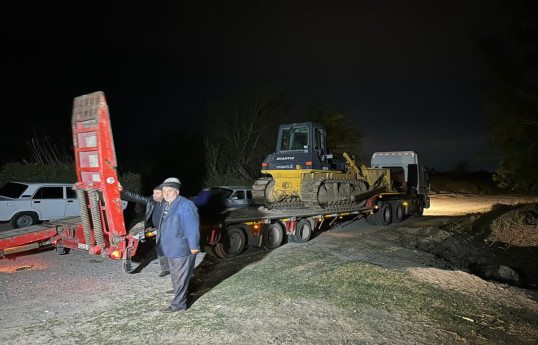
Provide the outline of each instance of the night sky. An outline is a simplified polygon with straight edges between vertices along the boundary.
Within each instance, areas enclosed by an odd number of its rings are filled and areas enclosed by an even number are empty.
[[[264,1],[228,1],[217,4],[206,2],[187,4],[179,1],[143,3],[109,1],[64,5],[46,3],[14,5],[3,13],[14,20],[4,29],[6,40],[3,63],[3,103],[1,147],[1,164],[28,156],[27,141],[35,135],[71,145],[71,116],[73,97],[102,90],[108,101],[119,162],[131,143],[143,141],[158,148],[159,135],[180,136],[199,129],[200,119],[208,103],[220,100],[231,94],[247,92],[259,85],[268,85],[288,96],[294,103],[294,116],[300,119],[310,101],[322,102],[324,110],[339,111],[348,116],[367,138],[363,154],[367,156],[377,150],[414,150],[421,154],[427,165],[439,171],[451,170],[461,162],[466,162],[470,170],[495,170],[498,162],[485,141],[486,116],[480,105],[485,77],[484,64],[476,50],[473,32],[482,21],[491,1]]]

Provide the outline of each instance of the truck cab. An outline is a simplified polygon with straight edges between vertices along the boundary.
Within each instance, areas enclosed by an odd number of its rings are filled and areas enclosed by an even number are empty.
[[[392,189],[399,192],[404,192],[410,194],[415,194],[425,195],[429,193],[430,189],[430,185],[427,171],[427,167],[419,163],[418,153],[412,151],[394,151],[390,152],[376,152],[372,155],[371,162],[371,167],[376,168],[389,168],[391,177]]]
[[[430,200],[428,196],[430,189],[430,185],[426,166],[421,164],[417,153],[413,151],[400,151],[378,152],[373,153],[371,160],[371,167],[390,169],[390,177],[391,191],[382,193],[376,198],[375,203],[376,212],[367,217],[367,221],[371,224],[382,225],[387,225],[391,223],[399,223],[407,216],[413,213],[422,216],[424,209],[430,207]]]

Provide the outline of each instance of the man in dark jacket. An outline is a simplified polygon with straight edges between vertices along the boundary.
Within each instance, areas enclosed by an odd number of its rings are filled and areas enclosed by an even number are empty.
[[[146,232],[151,231],[158,231],[158,227],[162,213],[164,201],[162,192],[162,188],[160,185],[154,188],[152,197],[146,197],[124,190],[120,183],[119,187],[121,192],[120,197],[122,199],[146,205],[144,223],[144,228]],[[171,273],[168,264],[168,259],[164,256],[159,255],[158,250],[157,253],[162,272],[159,273],[159,277],[163,277]]]
[[[179,311],[183,311],[187,309],[187,295],[189,283],[195,267],[196,255],[200,250],[199,245],[200,234],[199,233],[199,218],[197,209],[194,203],[190,200],[179,195],[181,184],[177,178],[168,178],[161,185],[165,201],[162,216],[157,235],[157,250],[159,254],[167,257],[169,262],[170,272],[173,288],[174,297],[169,307],[162,310],[165,314]]]

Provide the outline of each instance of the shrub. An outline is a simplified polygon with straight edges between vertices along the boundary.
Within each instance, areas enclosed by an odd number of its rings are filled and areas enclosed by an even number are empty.
[[[446,172],[444,173],[438,173],[430,176],[430,182],[431,190],[435,192],[471,193],[476,194],[493,194],[507,191],[498,187],[493,180],[491,173],[480,171],[478,172],[470,172],[455,174]]]
[[[77,180],[75,162],[67,162],[31,163],[25,162],[21,163],[16,162],[5,164],[0,171],[0,186],[9,181],[34,182],[60,182],[75,183]],[[125,172],[127,173],[117,175],[123,187],[136,193],[140,193],[142,186],[141,178],[140,174]]]
[[[77,182],[75,164],[71,162],[36,163],[31,163],[25,162],[23,163],[9,163],[4,165],[0,173],[0,183],[3,184],[9,181],[40,182]]]

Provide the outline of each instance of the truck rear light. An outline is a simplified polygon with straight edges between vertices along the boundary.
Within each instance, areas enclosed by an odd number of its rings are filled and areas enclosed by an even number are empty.
[[[121,252],[120,250],[116,250],[112,252],[109,256],[110,258],[115,259],[121,259]]]

